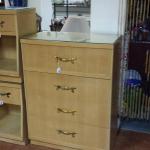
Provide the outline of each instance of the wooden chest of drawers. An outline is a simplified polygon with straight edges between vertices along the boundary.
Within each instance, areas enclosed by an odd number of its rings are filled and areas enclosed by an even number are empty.
[[[117,36],[113,35],[97,35],[92,34],[90,38],[89,35],[87,35],[69,33],[51,33],[43,32],[26,38],[21,40],[25,86],[26,99],[29,137],[32,143],[48,146],[65,150],[77,149],[84,150],[110,150],[113,146],[115,139],[117,128],[117,98],[119,71],[119,41]],[[86,38],[82,42],[78,41],[78,36]]]

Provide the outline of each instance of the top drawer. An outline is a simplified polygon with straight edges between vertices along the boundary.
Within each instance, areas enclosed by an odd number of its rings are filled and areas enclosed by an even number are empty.
[[[112,66],[112,56],[113,51],[111,50],[105,49],[91,48],[79,47],[59,46],[36,45],[23,44],[22,43],[23,56],[23,60],[24,70],[33,71],[45,72],[52,73],[59,73],[57,72],[64,74],[82,76],[102,78],[111,78]]]
[[[16,28],[15,30],[15,16],[13,15],[0,15],[0,32],[15,32]]]

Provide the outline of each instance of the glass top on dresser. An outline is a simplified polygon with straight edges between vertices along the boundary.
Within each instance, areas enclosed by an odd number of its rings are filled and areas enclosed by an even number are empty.
[[[119,36],[114,34],[101,34],[91,33],[87,34],[83,33],[79,33],[63,32],[41,32],[28,36],[23,37],[23,39],[35,40],[39,40],[54,41],[71,42],[85,43],[102,44],[112,44],[117,40]]]

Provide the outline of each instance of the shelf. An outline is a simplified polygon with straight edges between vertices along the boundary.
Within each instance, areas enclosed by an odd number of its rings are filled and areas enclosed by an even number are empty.
[[[0,75],[14,76],[18,76],[17,69],[17,50],[16,41],[16,37],[8,36],[1,36],[0,41]]]
[[[90,7],[86,7],[74,6],[69,6],[68,8],[68,12],[76,12],[76,13],[80,12],[85,13],[89,13],[90,15]],[[66,6],[57,6],[56,4],[56,9],[55,7],[56,11],[61,12],[65,12],[66,10]]]
[[[17,63],[15,59],[0,59],[0,74],[3,75],[16,76],[18,74],[17,71]]]
[[[87,6],[79,4],[53,4],[54,14],[54,18],[56,18],[56,16],[63,16],[61,15],[69,17],[67,16],[69,15],[74,15],[72,14],[81,15],[85,15],[90,16],[90,5]]]
[[[14,110],[8,110],[7,106],[3,108],[3,107],[2,105],[0,112],[1,112],[0,119],[0,136],[4,138],[7,138],[19,140],[21,137],[21,113],[19,109],[19,111],[17,110],[15,113]],[[14,106],[18,109],[19,107],[17,108],[17,106]]]

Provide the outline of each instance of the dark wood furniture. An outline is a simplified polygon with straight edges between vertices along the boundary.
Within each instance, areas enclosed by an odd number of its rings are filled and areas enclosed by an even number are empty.
[[[143,81],[149,80],[148,77],[150,73],[150,42],[130,42],[128,57],[128,69],[133,69],[139,72],[142,78],[142,82]]]

